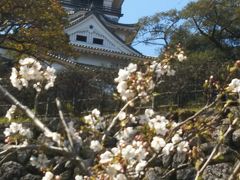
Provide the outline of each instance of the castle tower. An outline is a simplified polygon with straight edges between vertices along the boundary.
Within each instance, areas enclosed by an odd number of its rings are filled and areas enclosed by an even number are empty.
[[[93,10],[100,13],[105,15],[111,18],[115,21],[118,21],[121,16],[122,16],[121,11],[121,7],[123,3],[123,0],[62,0],[60,1],[69,14],[72,14],[76,12],[84,14],[85,13]]]
[[[69,35],[71,45],[77,49],[80,53],[80,57],[76,59],[72,60],[76,63],[87,65],[95,66],[99,66],[109,68],[119,68],[127,65],[130,61],[135,60],[142,60],[148,58],[140,53],[131,46],[132,42],[136,35],[138,31],[138,26],[135,24],[125,24],[119,23],[119,18],[123,16],[121,11],[122,5],[124,0],[59,0],[69,15],[69,20],[70,22],[69,26],[65,28],[65,32]]]

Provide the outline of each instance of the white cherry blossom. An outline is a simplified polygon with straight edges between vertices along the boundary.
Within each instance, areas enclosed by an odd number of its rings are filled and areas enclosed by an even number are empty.
[[[44,154],[38,154],[38,155],[37,157],[33,156],[31,156],[30,161],[31,165],[36,167],[37,168],[47,168],[48,164],[49,164],[50,160],[48,160],[47,156]]]
[[[234,80],[233,78],[231,82],[228,86],[228,89],[232,91],[233,92],[240,93],[240,80],[236,78]]]
[[[173,139],[171,139],[173,144],[175,144],[179,143],[182,139],[182,136],[181,138],[179,134],[175,134],[172,138]]]
[[[117,175],[112,179],[117,180],[127,180],[127,177],[123,174],[119,174]]]
[[[133,137],[137,132],[137,130],[136,130],[132,127],[126,127],[128,128],[124,128],[124,130],[120,131],[118,135],[115,137],[120,141],[122,140],[125,141]]]
[[[127,87],[127,82],[126,81],[122,81],[118,83],[120,84],[117,85],[117,89],[118,93],[122,94],[126,91],[128,86]]]
[[[188,58],[185,56],[183,51],[181,51],[177,56],[177,57],[180,63],[181,62],[182,62]]]
[[[127,70],[131,73],[135,72],[137,69],[137,64],[130,63],[127,68]]]
[[[126,147],[122,149],[122,157],[127,160],[130,160],[134,158],[136,154],[135,150],[136,152],[136,149],[131,145],[127,145]]]
[[[162,148],[162,153],[165,155],[169,155],[172,150],[173,152],[174,147],[173,143],[168,143],[168,145],[167,143],[163,149]]]
[[[112,165],[108,166],[106,171],[109,176],[114,177],[116,175],[117,175],[118,172],[122,170],[122,165],[120,163],[116,163],[114,164],[110,164]]]
[[[98,152],[102,150],[103,148],[99,141],[97,140],[92,140],[90,146],[90,150],[91,148],[94,152]]]
[[[120,112],[118,116],[118,119],[121,121],[125,119],[126,117],[126,113],[124,112]]]
[[[44,174],[46,175],[41,179],[44,180],[53,180],[54,176],[54,174],[52,172],[48,171]]]
[[[20,90],[24,87],[28,87],[30,82],[30,81],[34,81],[33,86],[36,90],[38,92],[40,92],[42,87],[44,87],[47,91],[51,86],[53,88],[56,77],[55,73],[55,69],[51,67],[44,68],[38,61],[32,58],[26,58],[24,59],[20,59],[19,62],[19,68],[12,68],[12,72],[10,78],[11,82],[13,86]],[[45,86],[41,83],[45,82]]]
[[[141,161],[137,164],[135,168],[135,172],[138,174],[142,171],[143,171],[146,165],[147,165],[147,161],[143,161],[145,160]]]
[[[189,143],[187,141],[184,141],[180,142],[177,146],[177,151],[181,153],[182,152],[187,152],[189,149]]]
[[[92,115],[96,117],[97,118],[101,117],[100,116],[100,111],[99,110],[95,108],[95,109],[92,110]]]
[[[8,120],[11,120],[13,117],[17,107],[16,105],[12,105],[8,111],[7,112],[5,116]]]
[[[75,176],[75,180],[83,180],[83,176],[77,175]]]
[[[166,144],[165,140],[162,138],[156,136],[154,137],[153,138],[153,139],[151,143],[151,147],[156,151],[159,152]]]
[[[154,128],[156,132],[156,134],[160,135],[165,136],[169,130],[168,130],[166,126],[167,124],[164,122],[155,122],[153,125]]]
[[[131,73],[127,70],[125,69],[120,69],[118,73],[118,78],[115,78],[115,81],[118,82],[124,81],[127,80],[127,79],[130,74]]]
[[[145,111],[145,115],[149,118],[150,118],[154,115],[154,111],[151,109],[146,109]]]
[[[19,123],[12,122],[9,127],[10,128],[6,128],[3,133],[5,133],[3,134],[7,137],[18,133],[19,134],[29,139],[33,138],[32,137],[32,132],[29,128],[25,128],[21,125],[23,124],[17,124]]]
[[[109,151],[108,151],[104,152],[104,153],[100,155],[100,159],[99,163],[102,164],[111,162],[113,159],[113,154]]]

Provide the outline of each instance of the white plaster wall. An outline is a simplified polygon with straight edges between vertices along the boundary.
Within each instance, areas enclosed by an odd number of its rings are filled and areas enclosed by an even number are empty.
[[[104,0],[104,6],[111,7],[112,7],[113,0]]]
[[[50,65],[58,72],[61,72],[63,70],[69,69],[68,68],[62,65],[54,63],[55,64]]]
[[[83,55],[78,58],[74,60],[77,62],[83,64],[98,66],[110,68],[121,68],[125,66],[126,64],[127,66],[127,62],[126,62],[122,60],[121,61],[113,58],[106,57],[102,57],[91,55]]]

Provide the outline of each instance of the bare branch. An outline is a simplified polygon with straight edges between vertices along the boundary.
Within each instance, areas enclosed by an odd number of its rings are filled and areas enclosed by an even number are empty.
[[[172,174],[178,170],[185,168],[188,166],[189,166],[190,163],[184,163],[186,164],[182,164],[177,167],[172,169],[165,174],[165,175],[161,177],[161,179],[165,179]]]
[[[109,133],[116,124],[118,120],[119,115],[132,103],[139,98],[138,96],[134,98],[133,99],[128,101],[124,106],[114,118],[112,121],[112,123],[110,124],[102,138],[102,142],[104,142],[106,138],[106,135],[110,134]]]
[[[57,98],[55,99],[59,114],[59,116],[61,120],[61,122],[67,135],[67,137],[69,141],[71,148],[72,152],[74,152],[74,145],[72,137],[68,126],[64,118],[64,116],[62,110],[61,102],[60,102],[59,98]]]
[[[229,180],[235,180],[236,179],[236,175],[239,173],[240,169],[240,161],[238,161],[237,164],[232,173],[228,179]]]
[[[16,98],[9,93],[5,88],[0,85],[0,93],[2,93],[4,97],[5,97],[13,104],[17,106],[27,114],[29,118],[31,118],[36,126],[44,132],[44,134],[53,134],[53,132],[46,127],[35,115],[27,106],[25,106],[19,102]]]
[[[212,159],[214,155],[215,155],[223,141],[226,137],[232,130],[234,125],[237,123],[238,119],[237,117],[236,119],[234,119],[232,123],[224,134],[220,139],[218,143],[214,148],[209,156],[207,160],[201,168],[197,173],[197,174],[195,178],[195,180],[198,180],[201,175]]]
[[[196,118],[196,117],[200,115],[208,109],[214,106],[217,102],[219,98],[218,97],[214,100],[216,101],[214,101],[210,104],[205,106],[200,110],[192,116],[188,118],[182,122],[177,125],[173,130],[174,133],[176,130],[177,130],[183,125],[191,121]]]
[[[73,154],[68,151],[67,150],[67,149],[59,147],[54,146],[38,145],[8,145],[4,147],[5,150],[0,152],[0,155],[3,156],[4,156],[16,150],[29,150],[27,149],[34,150],[45,150],[45,152],[51,152],[59,154],[66,156],[66,155],[69,156],[73,156]]]
[[[46,135],[52,136],[54,133],[45,126],[35,115],[30,109],[22,104],[14,97],[4,88],[0,85],[0,93],[2,93],[4,97],[5,97],[13,104],[17,106],[27,114],[29,118],[31,118],[36,126],[43,131],[44,134]],[[65,148],[61,148],[50,146],[52,151],[53,150],[63,153],[61,154],[69,155],[73,154],[74,155],[74,159],[78,162],[80,167],[87,173],[88,173],[87,169],[82,159],[71,152],[71,153]],[[11,151],[18,148],[32,148],[43,147],[41,146],[31,145],[29,146],[8,146],[10,147],[6,150],[0,153],[0,155]],[[59,146],[61,145],[59,144],[58,144]]]

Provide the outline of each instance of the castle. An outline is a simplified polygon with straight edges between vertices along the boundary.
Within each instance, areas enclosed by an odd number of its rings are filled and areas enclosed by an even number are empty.
[[[58,54],[49,54],[49,56],[53,57],[55,62],[54,66],[57,67],[60,65],[60,69],[67,65],[88,69],[94,67],[94,68],[98,67],[112,69],[118,69],[125,66],[132,61],[141,61],[145,59],[154,59],[151,57],[145,56],[132,47],[131,45],[138,31],[138,24],[127,24],[119,23],[119,19],[123,16],[122,11],[122,7],[124,0],[59,0],[59,1],[68,14],[69,24],[65,29],[65,32],[69,37],[70,44],[79,52],[78,58],[64,57]],[[0,49],[0,55],[2,59],[9,58],[5,50]]]
[[[121,10],[124,0],[60,0],[60,2],[66,11],[69,15],[69,25],[65,29],[66,34],[68,34],[70,39],[70,43],[76,50],[80,52],[80,56],[75,59],[71,59],[72,62],[77,63],[82,65],[99,66],[107,68],[119,68],[124,66],[133,60],[137,61],[145,59],[150,58],[143,55],[131,46],[132,43],[138,31],[138,27],[137,24],[125,24],[119,23],[119,20],[123,15]]]

